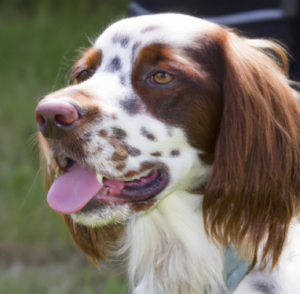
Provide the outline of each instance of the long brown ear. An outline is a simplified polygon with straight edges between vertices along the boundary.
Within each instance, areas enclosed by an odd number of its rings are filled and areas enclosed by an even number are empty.
[[[109,246],[111,242],[116,241],[120,234],[120,226],[114,224],[105,226],[98,228],[92,228],[81,225],[74,223],[68,215],[64,215],[63,217],[66,225],[73,240],[79,249],[81,249],[87,256],[92,263],[98,267],[97,260],[102,259],[108,260],[109,250]]]
[[[231,241],[242,252],[242,243],[247,243],[247,255],[254,267],[258,261],[258,246],[263,245],[262,255],[259,255],[259,265],[261,269],[265,268],[267,262],[272,261],[272,269],[276,264],[280,256],[291,219],[299,210],[300,188],[300,112],[287,78],[287,59],[283,49],[277,44],[266,41],[244,39],[231,32],[222,29],[216,36],[223,55],[224,68],[223,91],[223,110],[215,152],[215,157],[212,172],[206,187],[203,205],[203,211],[207,232],[211,237],[228,245]]]

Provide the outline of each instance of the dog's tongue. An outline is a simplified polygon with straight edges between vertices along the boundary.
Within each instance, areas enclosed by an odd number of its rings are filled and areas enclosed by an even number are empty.
[[[119,191],[121,190],[126,186],[125,182],[117,180],[109,179],[107,178],[103,178],[103,183],[104,185],[109,187],[113,190],[121,192]]]
[[[52,209],[59,213],[66,214],[70,214],[78,211],[86,205],[96,194],[102,187],[102,185],[98,181],[95,173],[89,171],[77,164],[74,164],[68,171],[59,177],[52,185],[48,193],[47,198],[48,203]]]

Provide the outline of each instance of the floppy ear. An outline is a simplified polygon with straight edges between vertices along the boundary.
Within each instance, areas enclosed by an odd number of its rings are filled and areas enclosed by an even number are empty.
[[[92,228],[81,225],[74,223],[68,215],[64,215],[63,217],[66,225],[71,236],[77,247],[83,251],[94,265],[98,268],[97,260],[102,259],[108,260],[108,256],[110,252],[109,247],[110,243],[117,240],[118,236],[120,236],[120,226],[113,224],[105,226],[98,228]]]
[[[83,251],[94,265],[98,268],[97,260],[102,259],[108,260],[107,256],[110,254],[109,246],[111,242],[116,241],[120,235],[121,225],[113,224],[105,226],[98,228],[92,228],[77,224],[73,222],[69,215],[63,215],[63,218],[70,234],[77,247]],[[41,134],[39,136],[40,147],[41,153],[40,155],[41,159],[41,168],[43,172],[47,189],[49,190],[55,179],[59,175],[60,171],[57,164],[53,159],[48,143]]]
[[[215,156],[212,172],[206,187],[203,204],[203,211],[207,232],[211,237],[228,245],[231,241],[242,253],[242,243],[247,244],[247,256],[252,263],[252,268],[260,260],[259,265],[261,269],[265,268],[267,262],[272,261],[272,269],[276,265],[282,250],[291,218],[299,212],[300,186],[300,113],[287,77],[287,68],[288,62],[283,49],[275,43],[261,40],[247,40],[231,32],[222,29],[215,36],[220,48],[223,62],[223,111],[215,151]],[[262,255],[258,255],[258,245],[263,245]]]

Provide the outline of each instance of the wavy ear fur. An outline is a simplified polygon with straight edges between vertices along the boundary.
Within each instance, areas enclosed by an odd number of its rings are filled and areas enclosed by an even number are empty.
[[[92,228],[81,225],[74,223],[68,215],[64,215],[63,217],[66,225],[73,240],[79,249],[81,249],[87,256],[92,263],[98,268],[97,260],[102,259],[108,260],[107,256],[110,252],[108,248],[110,243],[117,240],[117,239],[120,234],[120,227],[114,224],[105,226],[98,228]]]
[[[300,114],[297,103],[287,77],[287,58],[283,49],[275,43],[262,40],[249,40],[238,36],[232,32],[221,29],[215,35],[223,60],[223,110],[215,152],[215,157],[212,172],[206,187],[203,205],[203,211],[207,232],[211,237],[226,244],[233,242],[238,249],[243,252],[243,244],[247,244],[247,257],[252,263],[252,268],[258,263],[261,269],[265,268],[267,262],[271,261],[273,269],[280,256],[284,243],[291,218],[299,212],[300,186]],[[264,246],[262,252],[258,251],[260,245]]]

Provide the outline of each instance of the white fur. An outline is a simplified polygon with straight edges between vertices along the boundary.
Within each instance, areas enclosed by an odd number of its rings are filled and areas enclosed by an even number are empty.
[[[256,269],[249,273],[239,285],[234,293],[235,294],[253,294],[257,293],[274,294],[300,294],[300,288],[299,284],[300,274],[300,222],[294,218],[289,228],[289,232],[281,255],[278,263],[272,273],[269,265],[262,273]]]
[[[152,294],[193,294],[204,293],[205,289],[211,290],[211,293],[218,293],[218,290],[223,287],[223,278],[222,274],[223,266],[223,260],[222,251],[209,241],[204,230],[203,220],[201,210],[201,205],[202,197],[199,195],[193,195],[183,191],[177,191],[160,201],[159,205],[149,213],[142,214],[131,218],[126,226],[126,231],[123,250],[128,249],[129,253],[128,268],[129,266],[129,279],[133,294],[139,294],[143,293]]]

